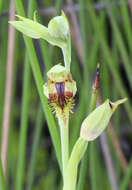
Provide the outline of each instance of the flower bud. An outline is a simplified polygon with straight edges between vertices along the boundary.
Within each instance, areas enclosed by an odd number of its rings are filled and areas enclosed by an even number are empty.
[[[69,25],[67,20],[63,12],[61,16],[57,16],[50,20],[49,24],[48,25],[48,30],[51,36],[58,38],[66,39],[69,33],[70,33],[69,29]]]
[[[115,110],[118,106],[119,104],[124,103],[127,99],[125,98],[120,100],[119,100],[114,103],[110,102],[108,99],[101,105],[94,110],[83,122],[81,128],[80,137],[87,141],[91,141],[97,138],[104,130],[107,126],[111,117]]]

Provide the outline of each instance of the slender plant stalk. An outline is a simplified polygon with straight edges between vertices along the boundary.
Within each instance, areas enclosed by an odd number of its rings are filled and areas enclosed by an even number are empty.
[[[84,140],[81,138],[79,138],[74,146],[74,147],[71,154],[70,159],[69,158],[67,169],[65,175],[64,185],[63,190],[75,190],[76,188],[76,184],[77,176],[78,166],[81,159],[88,145],[88,142]]]
[[[4,177],[2,165],[1,158],[0,160],[0,188],[1,190],[5,190],[5,186]]]
[[[68,115],[66,122],[64,124],[64,122],[58,115],[58,118],[60,129],[61,145],[62,161],[63,173],[63,177],[64,179],[65,172],[66,170],[69,157],[69,125],[68,127],[69,121],[69,112]]]
[[[71,40],[66,47],[65,45],[62,49],[63,54],[64,56],[64,60],[67,70],[70,71],[71,55],[71,45],[70,47]]]

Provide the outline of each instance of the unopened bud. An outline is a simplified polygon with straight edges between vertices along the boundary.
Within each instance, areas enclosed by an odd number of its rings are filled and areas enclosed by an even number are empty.
[[[69,29],[69,25],[67,20],[63,12],[61,16],[57,16],[50,20],[49,24],[48,25],[48,30],[51,36],[58,38],[66,39],[69,33],[70,33]]]
[[[107,100],[101,105],[94,110],[83,122],[81,128],[80,137],[86,140],[87,141],[91,141],[95,139],[104,131],[108,124],[111,117],[115,110],[118,106],[119,104],[124,103],[127,99],[125,98],[120,100],[119,100],[114,103],[110,102],[111,101]]]

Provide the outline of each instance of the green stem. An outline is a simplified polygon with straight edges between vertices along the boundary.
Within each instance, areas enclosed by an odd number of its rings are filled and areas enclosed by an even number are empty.
[[[5,190],[5,184],[4,179],[3,170],[1,160],[0,158],[0,188],[1,190]]]
[[[69,119],[69,112],[66,120],[65,123],[63,119],[63,118],[58,116],[58,119],[60,128],[61,144],[61,149],[62,159],[63,175],[63,179],[65,174],[65,173],[69,157],[69,125],[68,127]]]
[[[77,174],[78,166],[81,159],[87,147],[88,144],[89,143],[80,137],[77,141],[76,144],[75,144],[69,160],[67,168],[65,175],[64,181],[64,185],[63,190],[76,190],[76,186]]]
[[[69,38],[67,45],[63,46],[62,50],[64,58],[64,63],[67,70],[70,71],[71,57],[71,44],[70,35]]]

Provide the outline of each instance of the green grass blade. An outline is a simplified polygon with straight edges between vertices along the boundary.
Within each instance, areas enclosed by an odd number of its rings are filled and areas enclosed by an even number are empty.
[[[89,66],[88,61],[89,63],[88,55],[87,40],[86,25],[86,19],[84,9],[84,5],[85,7],[84,2],[86,1],[82,0],[79,0],[80,10],[80,23],[82,38],[83,51],[83,55],[84,71],[84,77],[83,75],[84,79],[85,88],[84,91],[84,95],[83,97],[86,104],[87,102],[87,106],[89,105],[89,101],[88,101],[90,97],[89,93],[88,93],[90,90],[90,75],[88,71],[88,64]]]
[[[18,158],[17,169],[16,176],[16,180],[15,189],[17,190],[21,190],[22,188],[24,174],[25,164],[26,145],[27,140],[27,136],[28,120],[29,106],[30,88],[30,75],[31,75],[30,71],[30,67],[29,62],[28,55],[26,54],[24,70],[23,88],[22,101],[22,108],[21,117],[20,132],[19,149]]]
[[[44,121],[43,118],[43,114],[42,107],[39,105],[37,113],[37,117],[36,122],[34,133],[33,141],[32,150],[30,161],[28,174],[27,185],[27,190],[31,190],[33,185],[34,176],[35,176],[36,156],[39,145],[39,142],[41,134],[42,126]]]
[[[4,176],[3,172],[1,158],[0,160],[0,188],[1,190],[5,190],[5,187]]]
[[[48,125],[52,140],[55,149],[56,155],[59,163],[60,169],[61,167],[61,162],[60,141],[58,131],[56,127],[56,125],[52,114],[50,109],[48,105],[48,101],[46,97],[43,94],[43,89],[42,87],[44,82],[43,81],[39,66],[35,51],[33,44],[31,39],[25,36],[24,35],[24,39],[26,46],[30,61],[31,66],[33,73],[33,74],[40,97],[43,109]],[[16,9],[19,15],[25,16],[24,9],[21,0],[15,0]]]
[[[121,12],[121,15],[123,19],[123,25],[127,40],[127,42],[129,46],[130,53],[132,53],[132,34],[131,36],[132,32],[131,21],[130,19],[131,17],[129,13],[128,6],[126,2],[126,0],[121,0],[121,4],[120,8]]]
[[[3,6],[3,0],[0,0],[0,14],[1,14]]]
[[[120,190],[127,190],[128,188],[129,183],[132,178],[132,158],[131,158],[129,163],[128,168],[124,177],[121,181],[120,188]]]

